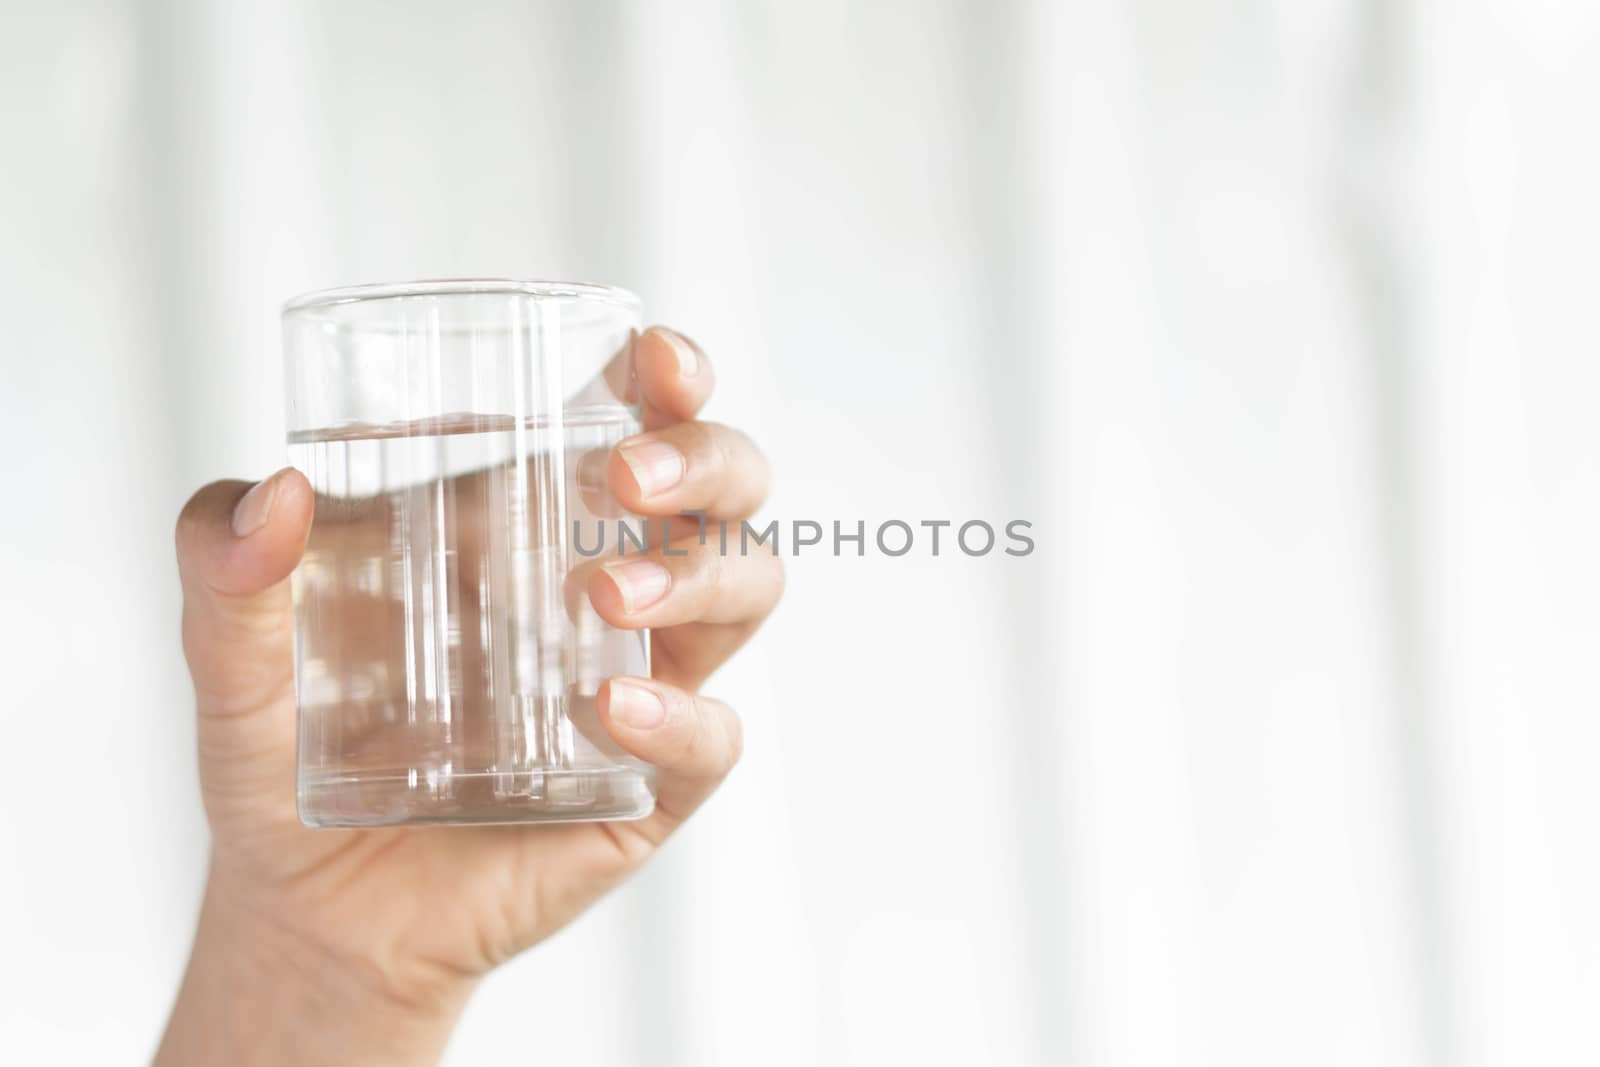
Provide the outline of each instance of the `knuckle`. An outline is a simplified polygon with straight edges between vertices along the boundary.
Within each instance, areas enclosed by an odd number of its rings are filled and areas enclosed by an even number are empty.
[[[752,509],[764,502],[770,492],[772,477],[772,470],[770,462],[754,441],[746,435],[742,435],[752,460],[752,475],[751,480],[753,500]]]
[[[767,497],[771,478],[769,461],[746,433],[720,423],[698,421],[683,424],[672,431],[683,435],[679,442],[687,452],[698,483],[713,501],[711,508],[722,511],[753,512]]]
[[[743,753],[743,739],[742,726],[737,716],[725,705],[718,701],[681,693],[677,695],[684,725],[670,762],[692,775],[719,778],[725,775],[737,764]]]
[[[704,422],[692,422],[693,449],[700,462],[705,477],[714,481],[720,481],[732,467],[731,460],[726,444],[723,429],[719,424]]]
[[[704,722],[695,698],[681,691],[672,698],[678,704],[677,711],[682,727],[678,732],[677,740],[672,753],[672,763],[681,767],[692,767],[699,763],[705,741],[704,732]]]
[[[751,438],[743,432],[735,429],[726,429],[722,439],[729,470],[737,472],[736,483],[731,487],[738,511],[753,512],[766,500],[770,484],[770,463]]]
[[[708,537],[707,544],[697,552],[696,569],[696,577],[705,589],[714,591],[719,590],[728,581],[727,562],[713,538]]]
[[[717,424],[710,427],[711,434],[721,471],[725,475],[739,470],[739,439],[742,435],[728,427]]]

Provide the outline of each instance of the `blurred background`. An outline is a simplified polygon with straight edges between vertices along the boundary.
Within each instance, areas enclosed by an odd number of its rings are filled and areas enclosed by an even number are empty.
[[[0,37],[0,445],[4,446],[0,635],[7,682],[0,940],[0,1058],[21,1062],[137,1062],[152,1051],[184,962],[206,860],[170,533],[177,508],[205,480],[261,476],[284,463],[278,305],[297,291],[344,283],[466,274],[621,283],[709,351],[722,383],[708,415],[750,429],[778,471],[769,518],[1032,521],[1035,554],[792,559],[788,599],[761,638],[707,686],[744,713],[748,754],[721,794],[641,877],[484,985],[451,1047],[451,1064],[1568,1064],[1600,1061],[1600,774],[1600,418],[1595,248],[1600,245],[1600,7],[1552,0],[1074,0],[1058,3],[4,2]]]

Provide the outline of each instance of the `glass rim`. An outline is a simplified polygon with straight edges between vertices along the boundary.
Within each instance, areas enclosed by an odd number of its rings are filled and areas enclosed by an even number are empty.
[[[341,305],[413,297],[470,295],[526,295],[541,299],[575,299],[610,305],[638,312],[642,303],[636,294],[621,287],[599,283],[501,278],[452,278],[398,282],[368,283],[309,291],[293,297],[282,305],[282,316]]]

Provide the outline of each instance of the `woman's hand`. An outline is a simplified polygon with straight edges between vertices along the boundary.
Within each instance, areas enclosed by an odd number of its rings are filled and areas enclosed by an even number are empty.
[[[157,1064],[433,1063],[478,976],[553,932],[640,865],[724,778],[740,754],[740,724],[728,706],[696,694],[701,683],[765,620],[782,592],[782,566],[768,553],[719,557],[715,538],[673,537],[673,549],[587,567],[587,594],[601,617],[619,628],[651,627],[653,678],[610,679],[598,693],[599,721],[618,745],[658,768],[656,812],[638,822],[416,830],[310,831],[299,824],[295,808],[296,717],[289,576],[305,547],[313,511],[313,491],[299,472],[288,468],[253,488],[239,482],[214,483],[198,492],[184,509],[176,532],[184,596],[183,643],[197,694],[201,782],[213,839],[209,880],[193,955]],[[766,496],[767,465],[748,439],[727,427],[692,421],[712,388],[712,369],[692,342],[658,327],[643,334],[634,350],[646,431],[613,449],[605,468],[611,491],[626,510],[653,517],[701,508],[712,518],[746,518]]]

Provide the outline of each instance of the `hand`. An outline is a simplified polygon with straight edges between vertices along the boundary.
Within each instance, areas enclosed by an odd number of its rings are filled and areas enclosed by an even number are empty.
[[[774,607],[783,587],[781,564],[770,553],[718,556],[716,542],[675,535],[670,558],[657,546],[641,557],[586,566],[586,592],[599,615],[617,628],[651,627],[653,678],[610,679],[596,698],[600,723],[620,747],[657,767],[657,810],[637,822],[437,829],[306,830],[295,813],[296,712],[293,676],[293,626],[288,579],[306,544],[314,506],[313,491],[300,472],[288,468],[252,489],[242,482],[216,482],[195,494],[178,520],[177,545],[184,595],[183,642],[197,696],[201,783],[213,839],[209,877],[193,956],[156,1063],[433,1063],[478,976],[553,932],[640,865],[724,778],[740,754],[740,728],[730,708],[696,693],[703,681],[749,637]],[[703,508],[711,518],[746,518],[766,496],[767,464],[746,437],[726,427],[692,420],[710,394],[714,375],[699,348],[671,331],[655,327],[640,337],[635,352],[645,432],[618,445],[605,465],[610,490],[626,510],[651,517]],[[667,569],[667,593],[646,606],[628,585],[642,559]]]

